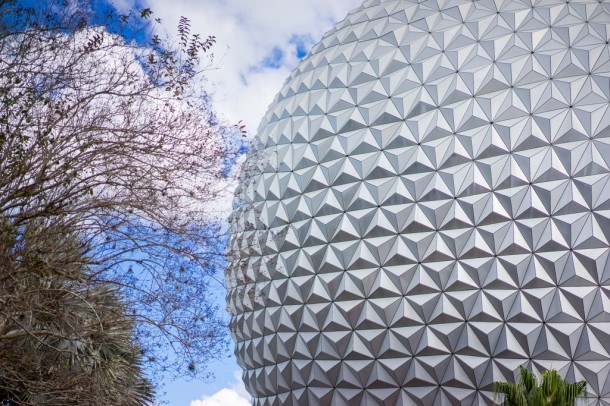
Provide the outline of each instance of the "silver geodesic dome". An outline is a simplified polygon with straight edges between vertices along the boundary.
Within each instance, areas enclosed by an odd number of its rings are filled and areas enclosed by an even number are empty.
[[[588,0],[368,0],[322,39],[291,75],[269,109],[248,156],[237,197],[230,245],[231,263],[227,272],[233,337],[246,384],[258,405],[333,404],[466,405],[491,403],[491,383],[512,379],[519,364],[537,371],[553,367],[570,380],[587,379],[590,403],[610,404],[610,2]]]

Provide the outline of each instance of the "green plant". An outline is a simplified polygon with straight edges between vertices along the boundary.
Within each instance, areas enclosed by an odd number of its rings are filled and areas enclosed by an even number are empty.
[[[520,375],[520,379],[518,383],[508,382],[495,382],[493,389],[497,400],[504,395],[504,400],[503,404],[506,406],[573,406],[577,398],[586,394],[586,381],[581,381],[574,383],[570,383],[563,379],[556,370],[547,370],[543,372],[540,383],[534,373],[521,365],[519,368]]]

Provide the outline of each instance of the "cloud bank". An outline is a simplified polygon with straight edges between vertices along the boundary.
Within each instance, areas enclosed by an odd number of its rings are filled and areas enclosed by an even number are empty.
[[[204,396],[200,399],[191,401],[190,406],[251,406],[251,398],[248,392],[247,392],[238,372],[236,372],[235,375],[236,382],[228,388],[224,388],[210,396]]]
[[[215,35],[218,41],[214,51],[217,68],[209,71],[206,76],[214,86],[215,109],[233,123],[242,119],[250,133],[254,133],[262,117],[286,78],[315,43],[351,10],[359,6],[363,0],[311,0],[305,1],[283,0],[183,0],[138,0],[137,7],[152,7],[156,17],[161,17],[168,34],[174,34],[179,17],[186,16],[191,20],[192,31],[204,36]],[[134,7],[134,0],[120,0],[123,5]]]

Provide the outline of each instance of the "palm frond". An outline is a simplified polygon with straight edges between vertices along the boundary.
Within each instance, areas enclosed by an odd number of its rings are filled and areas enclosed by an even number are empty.
[[[574,383],[569,383],[555,370],[547,370],[543,372],[540,381],[538,379],[534,373],[523,366],[519,366],[519,381],[515,383],[511,382],[495,382],[493,387],[494,395],[494,404],[502,404],[505,406],[574,406],[578,398],[586,395],[586,381],[581,381]]]

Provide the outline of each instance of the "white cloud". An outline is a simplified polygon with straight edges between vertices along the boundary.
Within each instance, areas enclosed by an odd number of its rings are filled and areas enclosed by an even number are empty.
[[[306,1],[286,0],[145,0],[138,2],[152,8],[156,16],[162,18],[167,32],[174,35],[179,16],[187,16],[191,21],[192,30],[204,36],[215,35],[218,41],[214,49],[218,69],[210,70],[206,75],[215,86],[215,109],[232,122],[243,120],[250,132],[255,132],[257,126],[284,81],[298,63],[298,47],[294,36],[305,39],[307,50],[351,10],[359,6],[363,0],[310,0]],[[282,55],[281,59],[273,58],[274,50]],[[274,60],[273,66],[266,66],[265,61]],[[128,4],[130,0],[121,0],[121,4]]]
[[[235,373],[236,382],[230,387],[221,389],[221,390],[210,396],[204,396],[200,399],[191,401],[190,406],[251,406],[251,399],[249,393],[247,392],[238,372]]]

